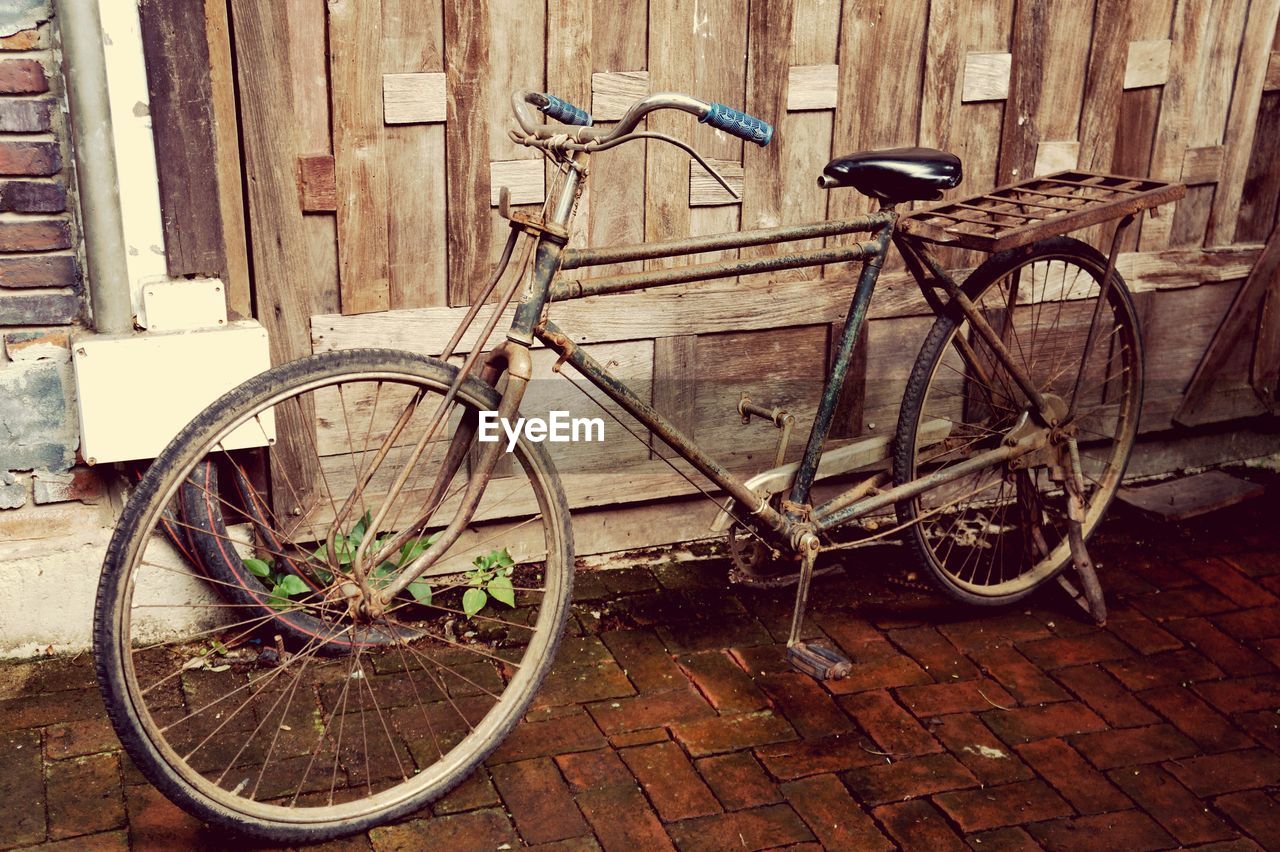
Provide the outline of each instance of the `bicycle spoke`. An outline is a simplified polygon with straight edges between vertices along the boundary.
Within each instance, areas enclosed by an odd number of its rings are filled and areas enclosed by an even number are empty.
[[[1074,254],[1065,250],[1062,256],[1039,257],[1010,268],[972,296],[975,305],[1037,390],[1046,397],[1069,395],[1080,376],[1079,401],[1073,425],[1089,442],[1079,450],[1085,465],[1086,505],[1097,507],[1115,489],[1132,433],[1135,411],[1133,404],[1140,368],[1132,342],[1137,331],[1117,290],[1110,292],[1093,351],[1083,351],[1097,299],[1102,270],[1082,265]],[[910,501],[923,528],[916,534],[924,555],[941,579],[951,578],[969,594],[996,596],[1029,590],[1067,560],[1065,517],[1046,511],[1038,521],[1022,515],[1022,492],[1059,493],[1062,486],[1048,480],[1042,467],[1027,470],[1016,487],[1006,478],[1003,465],[974,473]],[[966,359],[955,359],[949,339],[939,340],[925,394],[919,403],[912,475],[939,474],[972,457],[984,445],[995,446],[1030,404],[988,343],[962,322],[949,333],[967,340],[988,379],[980,381]],[[943,419],[951,429],[950,438],[931,446],[920,440],[925,423]],[[954,501],[949,496],[977,485],[991,485],[989,492]],[[1027,540],[1033,534],[1044,540],[1038,545]],[[951,507],[937,513],[939,502]]]

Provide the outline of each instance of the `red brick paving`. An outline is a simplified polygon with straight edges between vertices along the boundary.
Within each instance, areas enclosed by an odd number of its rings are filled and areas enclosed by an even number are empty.
[[[576,605],[609,615],[576,621],[546,688],[528,717],[482,769],[429,809],[330,848],[383,850],[440,847],[455,850],[542,845],[563,850],[827,848],[961,850],[1120,848],[1280,848],[1280,533],[1274,522],[1280,499],[1269,497],[1207,518],[1170,527],[1128,518],[1113,520],[1095,545],[1113,617],[1103,630],[1086,622],[1052,589],[1010,610],[981,611],[883,583],[873,567],[905,564],[901,549],[883,548],[866,557],[868,569],[817,581],[811,632],[853,656],[853,676],[823,685],[791,671],[776,637],[784,627],[790,595],[726,588],[720,562],[662,565],[581,577]],[[93,689],[90,660],[84,657],[0,667],[0,848],[222,848],[230,840],[193,820],[152,789],[121,754]]]

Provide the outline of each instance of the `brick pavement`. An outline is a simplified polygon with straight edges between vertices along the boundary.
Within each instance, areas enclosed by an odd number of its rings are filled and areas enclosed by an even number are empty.
[[[788,670],[781,652],[790,596],[725,588],[723,563],[654,564],[580,578],[570,633],[556,670],[525,722],[482,770],[425,812],[331,847],[388,850],[447,844],[451,851],[532,845],[560,849],[756,849],[774,847],[861,849],[1155,849],[1198,845],[1218,849],[1280,848],[1280,528],[1275,524],[1280,498],[1274,496],[1198,521],[1168,527],[1117,514],[1094,546],[1113,610],[1105,630],[1089,625],[1053,590],[1013,609],[984,612],[884,583],[884,569],[899,570],[903,549],[886,546],[861,553],[858,568],[817,582],[812,630],[842,647],[856,663],[851,678],[824,686]],[[0,666],[0,848],[225,848],[231,840],[195,823],[140,779],[104,721],[86,657]]]

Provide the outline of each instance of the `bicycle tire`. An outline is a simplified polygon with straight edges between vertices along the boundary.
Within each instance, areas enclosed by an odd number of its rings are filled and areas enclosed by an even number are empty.
[[[526,711],[551,666],[562,635],[572,593],[573,540],[568,509],[555,467],[542,445],[521,440],[515,448],[516,468],[527,474],[548,552],[537,576],[546,576],[527,645],[507,652],[492,650],[490,667],[516,669],[490,711],[457,709],[484,703],[477,694],[469,705],[444,684],[440,691],[468,725],[444,753],[437,739],[440,761],[375,794],[365,739],[365,779],[343,782],[356,793],[367,783],[370,798],[335,803],[332,784],[327,805],[298,808],[301,783],[290,806],[236,799],[245,784],[226,792],[182,759],[165,732],[176,724],[160,725],[134,670],[135,658],[152,650],[131,633],[133,585],[147,546],[172,534],[156,528],[173,524],[172,503],[217,436],[227,434],[251,412],[302,389],[377,377],[443,393],[458,375],[456,367],[431,359],[396,351],[371,349],[324,353],[279,366],[243,383],[210,405],[172,440],[134,489],[110,541],[97,594],[94,623],[95,660],[101,693],[110,719],[126,751],[143,775],[169,799],[200,819],[220,827],[277,843],[315,842],[361,831],[419,809],[454,788],[502,742]],[[353,680],[373,696],[374,680],[394,688],[397,681],[413,681],[408,657],[400,677],[352,657],[343,694],[342,719],[346,718],[345,696]],[[471,377],[461,384],[456,400],[468,408],[497,410],[500,395],[491,387]],[[317,743],[330,739],[339,710],[335,708],[321,727]],[[333,767],[336,785],[341,741],[340,728]],[[271,748],[287,726],[281,721],[273,736]],[[271,757],[269,750],[258,778],[260,784]],[[301,670],[295,669],[291,677],[301,680]],[[272,718],[269,710],[257,727]],[[440,606],[433,598],[424,608]],[[186,677],[179,671],[179,690]],[[289,690],[287,680],[276,689]]]
[[[1038,508],[1048,489],[1041,474],[1014,474],[1013,495],[1001,502],[1006,487],[1002,484],[994,503],[1002,508],[998,521],[993,507],[984,518],[981,508],[968,520],[978,527],[959,525],[965,508],[957,509],[944,535],[927,523],[933,516],[921,505],[924,496],[898,502],[895,513],[917,558],[937,587],[954,599],[970,605],[1004,606],[1017,602],[1056,577],[1071,561],[1065,532],[1048,545],[1048,533],[1036,548],[1021,531],[1015,543],[1005,522],[1008,503],[1026,494]],[[1107,259],[1090,245],[1064,235],[991,256],[971,274],[962,287],[979,308],[1000,314],[1000,303],[983,300],[1004,293],[1006,325],[1027,370],[1043,391],[1058,390],[1074,381],[1074,373],[1065,376],[1056,364],[1048,373],[1036,365],[1036,342],[1017,332],[1023,319],[1032,319],[1038,325],[1049,304],[1058,305],[1054,323],[1048,329],[1042,353],[1061,343],[1063,305],[1077,327],[1090,316],[1097,299],[1078,295],[1093,292],[1105,273]],[[1116,434],[1091,439],[1108,454],[1088,493],[1084,531],[1087,540],[1101,521],[1123,477],[1136,436],[1144,382],[1141,334],[1131,295],[1121,276],[1113,270],[1103,324],[1110,316],[1112,325],[1080,369],[1087,375],[1097,371],[1100,347],[1108,350],[1096,410],[1115,405]],[[895,437],[893,465],[895,483],[902,484],[916,478],[924,446],[917,447],[922,422],[941,411],[950,411],[971,406],[995,416],[997,403],[975,404],[973,370],[965,363],[962,377],[943,376],[942,366],[958,333],[969,325],[958,309],[950,309],[936,319],[916,358],[904,392]],[[963,537],[970,537],[968,551],[989,550],[992,566],[1000,560],[999,582],[993,568],[978,582],[979,555],[968,569],[972,554],[956,547]],[[1012,410],[1026,405],[1014,383],[997,375],[1003,383],[995,398],[1004,399]],[[1032,292],[1039,286],[1041,297],[1026,304],[1019,300],[1018,284],[1028,269]],[[964,390],[954,401],[941,402],[944,382],[959,383]],[[1005,564],[1020,553],[1021,570],[1006,578]],[[928,538],[951,540],[944,559]],[[1053,285],[1060,288],[1056,304],[1047,298]],[[1054,513],[1044,508],[1040,520],[1051,522]],[[1108,392],[1116,395],[1118,402],[1102,402]],[[971,333],[970,345],[985,346]],[[1116,372],[1111,365],[1114,358],[1123,364]],[[953,431],[968,424],[951,421]],[[1061,284],[1052,282],[1060,266]],[[936,458],[949,453],[944,443]],[[964,568],[955,567],[963,554]]]

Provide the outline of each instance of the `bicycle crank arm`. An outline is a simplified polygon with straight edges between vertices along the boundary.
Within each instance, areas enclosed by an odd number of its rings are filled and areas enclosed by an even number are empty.
[[[821,457],[815,477],[815,481],[855,472],[888,461],[892,451],[892,436],[884,435],[867,438],[824,452]],[[800,462],[793,462],[768,469],[748,479],[744,484],[759,496],[767,499],[790,488],[794,482]],[[941,419],[932,419],[924,425],[920,433],[921,447],[927,447],[945,440],[951,433],[951,422]],[[732,524],[733,501],[729,501],[712,523],[711,529],[716,532],[725,532]]]
[[[848,676],[852,670],[852,662],[837,651],[816,643],[802,642],[803,624],[815,562],[821,546],[817,537],[811,533],[806,533],[800,543],[802,563],[787,647],[787,658],[794,668],[819,680],[838,680]]]

